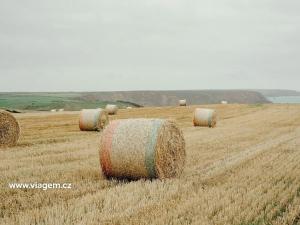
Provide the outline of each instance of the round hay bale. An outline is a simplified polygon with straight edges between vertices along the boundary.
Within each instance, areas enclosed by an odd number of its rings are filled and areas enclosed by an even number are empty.
[[[186,99],[182,99],[184,100],[179,100],[179,106],[186,106],[187,104],[187,103]]]
[[[64,109],[60,109],[57,111],[62,112],[64,111]]]
[[[132,109],[132,107],[126,107],[126,109]]]
[[[56,112],[56,109],[52,109],[52,110],[49,111],[51,112]]]
[[[228,104],[228,102],[226,101],[221,101],[221,104]]]
[[[20,129],[19,125],[17,121],[13,115],[9,113],[4,111],[0,111],[0,147],[3,147],[16,145],[20,135]]]
[[[194,116],[193,120],[194,126],[199,126],[214,127],[216,126],[217,118],[216,119],[216,114],[215,110],[212,109],[196,108],[194,112]]]
[[[185,143],[183,135],[181,131],[174,122],[168,120],[158,119],[128,119],[124,120],[116,120],[111,122],[109,126],[106,127],[102,135],[100,150],[100,163],[105,177],[128,178],[132,179],[145,178],[160,178],[158,179],[170,178],[178,176],[182,173],[185,162]]]
[[[110,104],[106,105],[106,108],[105,108],[109,115],[113,115],[117,113],[118,109],[117,105]]]
[[[79,123],[79,127],[81,131],[99,131],[103,129],[107,125],[109,121],[108,116],[106,111],[102,109],[83,109],[80,114]]]

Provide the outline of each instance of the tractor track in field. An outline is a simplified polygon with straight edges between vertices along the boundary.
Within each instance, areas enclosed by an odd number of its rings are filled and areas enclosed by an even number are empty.
[[[297,138],[300,138],[299,135],[300,128],[297,128],[295,131],[281,135],[282,136],[275,138],[277,139],[270,139],[256,145],[250,147],[236,154],[234,154],[228,157],[226,157],[217,161],[216,161],[209,166],[203,169],[198,168],[197,172],[190,175],[189,177],[193,176],[197,176],[201,175],[204,179],[205,178],[216,175],[221,172],[222,172],[251,158],[271,148],[273,148],[283,143],[293,140]]]

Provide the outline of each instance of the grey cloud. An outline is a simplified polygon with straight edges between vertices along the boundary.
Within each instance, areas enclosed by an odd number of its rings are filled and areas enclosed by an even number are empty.
[[[270,88],[278,88],[299,89],[300,78],[299,73],[300,46],[298,42],[300,35],[300,2],[293,0],[288,1],[270,0],[245,0],[237,1],[229,0],[197,1],[193,0],[113,1],[82,1],[68,1],[64,0],[42,1],[33,0],[23,1],[8,1],[0,0],[0,91],[56,91],[81,90],[85,91],[155,89]]]

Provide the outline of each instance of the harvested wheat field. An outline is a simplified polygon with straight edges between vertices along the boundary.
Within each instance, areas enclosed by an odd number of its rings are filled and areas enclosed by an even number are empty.
[[[300,224],[300,105],[220,105],[155,108],[144,108],[119,111],[117,115],[110,116],[110,120],[130,118],[163,118],[175,120],[183,132],[186,145],[186,161],[183,173],[180,178],[161,180],[139,180],[135,181],[119,180],[108,180],[102,175],[99,160],[100,133],[80,132],[78,128],[78,112],[38,113],[16,114],[22,132],[17,146],[0,149],[0,172],[1,176],[0,203],[0,224],[49,224],[53,225],[70,224],[220,224]],[[214,129],[193,126],[192,118],[195,107],[215,109],[218,114],[218,126]],[[40,189],[9,189],[8,184],[13,182],[22,183],[72,183],[72,189],[51,189],[45,191]]]

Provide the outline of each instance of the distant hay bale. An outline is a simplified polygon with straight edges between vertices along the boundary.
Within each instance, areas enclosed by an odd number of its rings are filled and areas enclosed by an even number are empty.
[[[9,113],[4,111],[0,111],[0,147],[3,147],[16,145],[20,135],[20,129],[19,125],[17,121],[13,115]]]
[[[193,120],[194,126],[200,126],[215,127],[217,121],[216,114],[215,110],[209,109],[200,108],[196,108],[194,112],[194,116]]]
[[[126,109],[132,109],[132,107],[126,107]]]
[[[137,179],[140,178],[160,178],[158,179],[170,178],[178,176],[182,173],[185,162],[185,143],[183,135],[181,131],[174,122],[168,120],[158,119],[146,119],[136,119],[116,120],[111,122],[103,132],[100,148],[100,162],[103,172],[106,177],[111,177]]]
[[[51,112],[56,112],[56,109],[52,109],[52,110],[49,111]]]
[[[113,115],[117,113],[118,109],[117,105],[109,104],[107,104],[105,109],[109,115]]]
[[[179,100],[179,106],[186,106],[187,104],[187,103],[186,99],[181,99],[183,100]]]
[[[109,121],[108,116],[106,111],[102,109],[83,109],[80,114],[79,123],[79,127],[81,131],[99,131],[103,129],[107,125]]]
[[[221,104],[228,104],[228,102],[226,101],[221,101]]]
[[[62,112],[64,111],[64,109],[60,109],[57,111]]]

